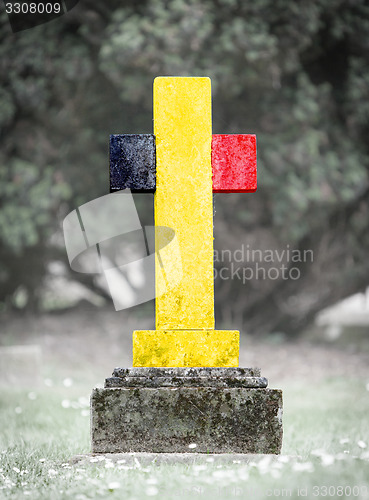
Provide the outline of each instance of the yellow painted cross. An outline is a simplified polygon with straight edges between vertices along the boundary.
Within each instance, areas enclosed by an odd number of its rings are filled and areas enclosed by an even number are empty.
[[[135,331],[133,335],[133,367],[238,367],[239,343],[239,331],[215,330],[214,307],[213,250],[213,192],[250,192],[256,190],[256,144],[254,135],[212,135],[211,100],[211,84],[209,78],[191,77],[157,77],[154,82],[154,132],[156,144],[156,184],[149,189],[155,191],[155,226],[166,226],[174,229],[180,250],[183,277],[179,285],[160,295],[161,290],[165,287],[163,272],[156,273],[156,330]],[[166,244],[159,238],[166,238],[159,231],[156,236],[156,248],[162,248]],[[156,257],[156,268],[159,272],[160,263]]]

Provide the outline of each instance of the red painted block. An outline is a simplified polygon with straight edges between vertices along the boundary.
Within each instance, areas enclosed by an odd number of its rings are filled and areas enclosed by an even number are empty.
[[[243,192],[255,192],[257,188],[257,168],[256,145],[256,136],[251,134],[236,134],[232,135],[212,135],[212,162],[213,184],[213,192],[218,193]]]

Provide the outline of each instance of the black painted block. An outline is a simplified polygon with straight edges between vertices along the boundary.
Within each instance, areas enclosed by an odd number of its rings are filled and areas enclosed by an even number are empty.
[[[156,188],[156,166],[155,143],[155,136],[152,134],[132,134],[118,135],[110,135],[110,192],[128,188],[133,192],[154,192]]]

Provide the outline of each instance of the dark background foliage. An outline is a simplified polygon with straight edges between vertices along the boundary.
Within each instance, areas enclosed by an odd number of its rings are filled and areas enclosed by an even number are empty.
[[[0,135],[0,299],[3,311],[19,307],[15,298],[20,289],[26,293],[25,309],[37,311],[42,307],[40,299],[50,262],[61,261],[68,267],[61,237],[61,221],[68,212],[83,203],[108,193],[108,137],[110,133],[152,133],[152,82],[156,75],[211,76],[213,92],[213,133],[257,133],[258,141],[259,188],[255,195],[231,194],[215,196],[215,248],[235,250],[243,245],[251,249],[312,249],[314,262],[287,263],[301,271],[300,280],[266,279],[216,281],[216,312],[218,325],[242,327],[250,333],[280,331],[293,335],[309,324],[320,309],[368,286],[369,210],[369,8],[365,0],[308,0],[300,3],[286,0],[174,0],[81,2],[75,8],[58,20],[12,35],[5,13],[0,16]],[[102,293],[91,276],[73,274],[73,278]],[[147,200],[140,199],[141,210],[150,211],[153,197],[147,194]]]

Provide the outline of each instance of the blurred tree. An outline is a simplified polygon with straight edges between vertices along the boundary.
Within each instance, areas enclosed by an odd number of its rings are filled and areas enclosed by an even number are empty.
[[[49,260],[64,258],[52,238],[63,215],[75,206],[108,192],[107,151],[108,133],[151,132],[152,80],[157,75],[206,75],[212,77],[214,133],[256,133],[258,137],[259,188],[257,195],[216,195],[215,242],[217,249],[254,249],[314,251],[314,262],[282,262],[287,266],[299,268],[301,279],[250,279],[216,280],[216,308],[218,323],[243,327],[248,331],[279,331],[293,333],[305,327],[319,309],[365,287],[369,283],[368,241],[369,148],[367,140],[369,129],[369,8],[364,0],[310,0],[299,4],[288,0],[248,2],[240,0],[195,0],[107,1],[102,4],[86,0],[61,19],[12,36],[3,15],[1,26],[1,63],[0,122],[2,137],[1,162],[0,263],[0,300],[10,297],[21,284],[26,288],[34,306]],[[247,262],[247,257],[236,266],[255,268],[257,262]],[[281,263],[258,262],[262,266],[280,267]],[[229,261],[218,262],[216,268],[230,267]]]

